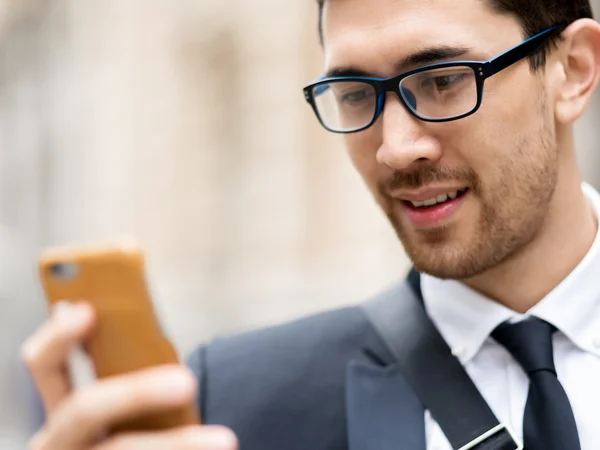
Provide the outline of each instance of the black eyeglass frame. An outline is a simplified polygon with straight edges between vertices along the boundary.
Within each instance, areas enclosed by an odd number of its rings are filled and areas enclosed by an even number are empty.
[[[564,31],[568,24],[558,24],[539,33],[488,61],[471,61],[467,60],[444,62],[425,66],[411,70],[390,78],[382,78],[355,76],[324,77],[310,84],[303,88],[305,99],[311,106],[322,126],[329,131],[341,134],[346,134],[360,132],[372,126],[378,119],[383,111],[385,102],[385,93],[390,92],[395,92],[404,106],[412,115],[421,120],[436,123],[456,121],[474,114],[480,109],[483,99],[485,80],[513,65],[525,58],[533,55],[545,44],[548,39]],[[477,87],[477,104],[471,111],[461,115],[447,118],[430,118],[421,115],[409,105],[401,90],[401,83],[405,78],[422,72],[451,67],[468,67],[475,71]],[[334,82],[353,82],[351,81],[362,82],[370,85],[376,90],[377,103],[373,120],[363,127],[349,130],[338,130],[332,129],[325,124],[319,113],[314,96],[314,88]]]

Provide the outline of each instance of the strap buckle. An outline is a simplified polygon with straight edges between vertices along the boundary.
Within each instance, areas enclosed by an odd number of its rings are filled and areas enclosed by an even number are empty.
[[[520,444],[512,431],[507,425],[501,423],[497,426],[486,432],[480,436],[476,438],[464,446],[459,448],[458,450],[474,450],[478,445],[483,443],[494,436],[503,432],[506,432],[517,446],[514,450],[523,450],[524,448],[523,444]]]

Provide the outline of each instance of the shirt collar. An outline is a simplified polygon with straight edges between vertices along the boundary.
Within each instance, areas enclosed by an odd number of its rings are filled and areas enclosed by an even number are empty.
[[[441,280],[425,274],[420,278],[425,306],[429,315],[446,341],[460,361],[465,364],[473,358],[496,327],[507,320],[517,320],[526,316],[536,316],[550,323],[563,333],[577,346],[587,352],[600,356],[600,292],[598,280],[600,273],[600,229],[592,246],[582,261],[555,289],[523,316],[490,299],[457,280]],[[600,194],[592,187],[584,182],[582,189],[600,219]]]

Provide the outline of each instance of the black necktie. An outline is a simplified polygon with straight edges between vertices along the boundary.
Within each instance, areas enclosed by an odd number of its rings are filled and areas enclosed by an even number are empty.
[[[567,396],[557,377],[554,362],[552,340],[552,335],[555,330],[553,326],[542,320],[535,318],[531,318],[515,324],[506,323],[501,325],[492,333],[492,337],[507,349],[526,372],[530,380],[529,391],[525,409],[523,427],[525,450],[581,450],[576,424],[571,406]]]

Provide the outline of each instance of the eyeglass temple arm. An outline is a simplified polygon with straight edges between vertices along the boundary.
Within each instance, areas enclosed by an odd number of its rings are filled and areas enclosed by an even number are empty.
[[[313,94],[314,96],[318,96],[323,94],[330,89],[330,85],[326,84],[325,84],[317,86],[313,90]]]
[[[551,35],[559,30],[564,29],[564,25],[556,25],[532,37],[521,44],[516,46],[486,63],[484,73],[485,77],[490,77],[512,65],[524,58],[530,56],[542,47],[542,46]]]

